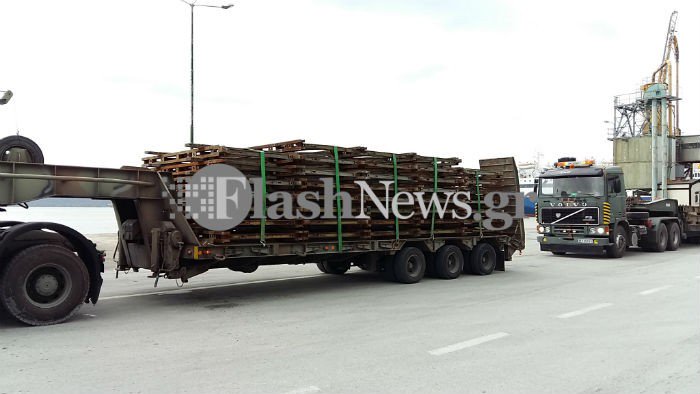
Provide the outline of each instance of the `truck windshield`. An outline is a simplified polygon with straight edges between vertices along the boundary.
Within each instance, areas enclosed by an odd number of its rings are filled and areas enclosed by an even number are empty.
[[[545,196],[563,197],[568,196],[574,197],[577,196],[602,196],[604,193],[604,185],[602,177],[565,177],[561,178],[540,178],[540,195]]]

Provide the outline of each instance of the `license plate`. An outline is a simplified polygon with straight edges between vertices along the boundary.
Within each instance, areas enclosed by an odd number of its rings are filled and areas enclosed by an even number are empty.
[[[585,238],[581,238],[577,240],[578,243],[589,244],[593,244],[593,239]]]

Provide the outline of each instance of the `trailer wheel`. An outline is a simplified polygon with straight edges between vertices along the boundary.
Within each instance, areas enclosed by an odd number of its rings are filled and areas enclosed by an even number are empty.
[[[462,252],[459,248],[453,245],[445,245],[437,251],[434,260],[434,268],[435,274],[438,278],[447,279],[454,279],[460,276],[464,265],[464,260]]]
[[[345,274],[351,267],[350,262],[324,262],[320,264],[322,264],[324,269],[322,272],[330,274],[339,275]]]
[[[16,254],[5,266],[0,281],[0,302],[11,316],[26,324],[37,326],[61,323],[76,313],[86,298],[89,288],[89,276],[86,266],[73,252],[61,246],[45,244],[30,247]]]
[[[424,254],[420,249],[413,247],[405,247],[395,255],[392,263],[394,276],[397,282],[409,284],[418,282],[424,277],[426,266],[426,260]]]
[[[606,253],[608,257],[613,258],[619,258],[623,257],[627,249],[627,233],[624,226],[620,225],[616,225],[613,234],[613,243],[606,247]]]
[[[328,273],[324,264],[324,262],[323,262],[316,263],[317,266],[320,271],[324,273]]]
[[[678,223],[672,222],[668,228],[668,241],[667,245],[666,250],[670,251],[674,251],[678,249],[680,245],[681,241],[681,232]]]
[[[644,250],[655,252],[661,252],[665,251],[668,243],[668,229],[664,223],[660,223],[656,232],[656,239],[644,246]]]
[[[479,243],[471,253],[470,263],[472,272],[477,275],[489,275],[494,271],[496,264],[496,252],[493,246],[487,243]]]

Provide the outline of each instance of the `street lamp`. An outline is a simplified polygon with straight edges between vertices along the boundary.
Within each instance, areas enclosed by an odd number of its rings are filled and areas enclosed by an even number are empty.
[[[219,5],[197,4],[195,0],[191,2],[180,0],[184,3],[190,6],[191,14],[191,47],[190,70],[190,105],[191,118],[190,131],[190,144],[194,144],[194,7],[204,7],[213,8],[228,9],[234,6],[233,4]]]

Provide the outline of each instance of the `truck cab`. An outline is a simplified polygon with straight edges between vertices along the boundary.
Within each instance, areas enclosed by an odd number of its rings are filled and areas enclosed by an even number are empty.
[[[545,172],[539,177],[537,216],[540,249],[558,255],[569,253],[605,253],[610,257],[618,258],[623,256],[627,248],[638,246],[648,251],[660,252],[678,249],[682,239],[689,234],[686,219],[676,199],[663,199],[652,201],[648,198],[629,196],[625,187],[624,174],[620,167],[599,167],[592,161],[579,162],[572,158],[563,158],[556,163],[555,168]]]
[[[556,163],[555,168],[544,172],[539,179],[537,212],[536,213],[541,250],[561,254],[568,252],[586,253],[603,251],[614,248],[615,241],[612,236],[617,226],[625,226],[625,205],[627,196],[625,191],[623,171],[618,167],[599,168],[591,161],[580,162],[565,158]]]

